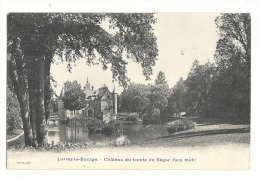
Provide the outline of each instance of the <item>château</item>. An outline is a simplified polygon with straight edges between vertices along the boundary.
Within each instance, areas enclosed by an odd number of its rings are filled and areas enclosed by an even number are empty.
[[[65,110],[63,101],[62,100],[64,89],[62,88],[61,92],[58,99],[58,114],[59,120],[65,120],[69,118],[79,117],[87,119],[92,118],[97,118],[103,120],[104,122],[108,122],[116,119],[117,111],[117,93],[115,93],[115,88],[111,93],[108,88],[105,84],[101,87],[100,88],[95,90],[93,86],[91,86],[87,77],[87,81],[83,89],[83,90],[86,95],[85,102],[86,100],[86,106],[83,110],[76,111],[76,115],[74,115],[73,111],[71,111]]]

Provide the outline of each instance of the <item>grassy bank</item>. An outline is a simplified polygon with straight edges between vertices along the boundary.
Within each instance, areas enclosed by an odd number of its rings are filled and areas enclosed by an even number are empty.
[[[190,117],[185,117],[185,118],[193,120],[195,122],[200,125],[214,125],[223,124],[240,125],[245,125],[250,124],[250,119],[246,118],[242,119],[230,118],[229,119],[225,118],[212,118],[196,116],[192,116]]]
[[[215,145],[228,145],[232,144],[239,145],[245,145],[250,146],[250,129],[249,125],[237,125],[223,124],[218,125],[209,125],[199,126],[194,129],[175,133],[161,138],[157,138],[150,141],[140,143],[137,145],[144,147],[177,147],[181,146],[186,147],[197,147],[195,146],[209,147]]]

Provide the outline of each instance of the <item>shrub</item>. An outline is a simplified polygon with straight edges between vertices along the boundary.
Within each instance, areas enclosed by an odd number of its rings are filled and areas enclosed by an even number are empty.
[[[120,124],[116,121],[114,120],[113,120],[108,123],[104,123],[104,125],[102,131],[102,132],[106,134],[110,134],[114,132],[118,132]]]
[[[155,108],[154,109],[150,110],[152,109],[148,110],[145,114],[144,112],[143,119],[143,124],[145,125],[152,124],[154,125],[161,124],[160,111],[159,109]]]
[[[192,129],[196,127],[196,123],[188,119],[178,119],[178,120],[171,122],[167,124],[167,131],[171,134],[177,132],[179,132]]]
[[[99,119],[91,118],[92,119],[88,120],[87,125],[89,132],[93,133],[94,132],[102,131],[103,127],[104,127],[104,123],[103,121]]]
[[[120,124],[117,121],[113,120],[108,123],[106,123],[99,119],[93,118],[91,118],[87,123],[87,125],[89,132],[93,133],[96,132],[101,132],[106,134],[110,134],[119,130],[119,128]]]

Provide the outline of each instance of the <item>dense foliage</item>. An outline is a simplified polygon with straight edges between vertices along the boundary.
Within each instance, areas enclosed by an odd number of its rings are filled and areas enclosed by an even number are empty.
[[[187,92],[187,88],[182,77],[181,79],[180,77],[179,82],[178,80],[176,84],[172,89],[172,91],[170,96],[168,100],[169,110],[170,113],[175,117],[180,117],[180,113],[183,111],[186,111],[185,98],[186,100],[185,96]]]
[[[21,128],[22,122],[20,112],[20,108],[19,103],[15,94],[7,88],[7,116],[6,114],[7,120],[7,133],[10,134],[16,130]]]
[[[217,66],[217,74],[212,83],[212,88],[210,92],[210,104],[209,111],[213,114],[218,117],[230,117],[246,119],[250,120],[250,101],[251,79],[251,18],[250,14],[243,13],[241,14],[223,14],[215,19],[216,23],[219,30],[219,36],[220,38],[217,44],[215,55],[215,59]]]
[[[216,69],[214,64],[209,62],[204,65],[198,64],[200,63],[196,60],[195,59],[192,66],[187,78],[184,83],[187,88],[184,99],[184,104],[185,102],[187,114],[192,115],[197,114],[201,114],[201,113],[206,106],[207,106],[209,98],[209,93],[213,79],[216,75]]]
[[[90,118],[87,123],[88,130],[90,133],[101,132],[103,128],[104,122],[100,119]]]
[[[85,108],[86,104],[85,100],[86,96],[82,89],[81,90],[81,86],[75,79],[73,82],[67,81],[65,84],[65,90],[64,95],[62,99],[62,100],[64,103],[64,108],[67,110],[73,111],[80,110],[84,108]]]
[[[114,133],[114,132],[118,132],[120,125],[117,121],[113,120],[111,120],[111,121],[107,123],[99,119],[95,118],[90,118],[87,123],[88,131],[91,133],[100,133],[109,134],[107,135]]]
[[[177,132],[179,132],[187,130],[194,129],[196,127],[196,123],[191,120],[187,119],[178,119],[178,120],[171,122],[167,124],[167,131],[171,134]]]
[[[149,104],[149,100],[148,95],[150,92],[150,86],[144,85],[145,84],[140,84],[130,83],[128,87],[124,89],[120,96],[121,102],[120,112],[121,111],[134,112],[138,112],[141,116],[146,109],[146,108]]]
[[[163,84],[167,85],[167,83],[165,75],[163,71],[159,71],[159,73],[158,73],[156,78],[155,81],[155,85]]]
[[[136,112],[139,113],[139,117],[143,119],[143,123],[146,124],[159,124],[169,120],[170,116],[169,117],[168,112],[165,112],[168,106],[168,98],[170,94],[170,90],[167,84],[161,84],[149,85],[130,83],[129,87],[125,89],[124,90],[121,94],[120,97],[122,101],[122,105],[121,106],[120,111],[132,112]],[[158,74],[158,79],[162,76]],[[161,70],[159,73],[163,73]],[[165,75],[164,77],[164,81],[167,81],[165,80]]]

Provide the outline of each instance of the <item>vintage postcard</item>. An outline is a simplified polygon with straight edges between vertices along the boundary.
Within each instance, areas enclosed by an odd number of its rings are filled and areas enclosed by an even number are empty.
[[[252,51],[252,33],[254,17],[253,12],[247,10],[235,11],[185,11],[139,10],[135,11],[90,11],[80,9],[75,12],[56,10],[57,3],[45,3],[47,11],[39,12],[32,10],[22,11],[8,10],[4,17],[6,21],[6,44],[5,48],[6,54],[6,114],[4,124],[6,124],[6,170],[248,170],[252,167],[252,126],[253,113],[251,96],[253,96],[251,82],[254,74]],[[245,7],[253,7],[250,1]]]

